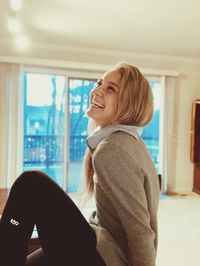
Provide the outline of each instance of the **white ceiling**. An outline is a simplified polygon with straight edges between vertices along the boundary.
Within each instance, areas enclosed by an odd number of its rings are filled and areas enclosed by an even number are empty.
[[[53,45],[61,47],[74,47],[84,49],[88,48],[129,52],[134,52],[200,58],[200,0],[97,0],[23,0],[24,4],[22,10],[16,14],[23,24],[23,33],[29,37],[33,45],[45,46],[48,50],[48,45]],[[7,24],[7,20],[12,13],[9,6],[9,0],[0,0],[0,55],[4,54],[4,50],[9,46],[18,53],[13,43],[14,36],[8,31]]]

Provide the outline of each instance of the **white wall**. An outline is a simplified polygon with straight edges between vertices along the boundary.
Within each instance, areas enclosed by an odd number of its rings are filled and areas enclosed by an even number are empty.
[[[18,149],[17,151],[17,145],[19,141],[18,134],[18,99],[18,88],[20,68],[19,64],[6,64],[0,63],[0,187],[6,188],[4,187],[10,186],[12,178],[16,177],[18,165],[17,158]]]
[[[7,144],[7,127],[8,129],[7,120],[7,108],[8,104],[7,101],[8,97],[7,96],[7,92],[5,89],[7,86],[6,81],[7,81],[6,77],[7,69],[7,65],[5,64],[0,64],[0,187],[5,187],[6,185],[5,175],[6,171],[7,164],[6,163],[8,155],[7,152],[8,149]]]
[[[181,70],[182,74],[179,80],[179,85],[177,89],[177,94],[176,98],[177,104],[177,113],[175,114],[176,118],[177,124],[175,124],[175,128],[177,132],[177,143],[176,166],[176,173],[175,186],[176,190],[180,191],[187,190],[193,186],[193,163],[190,162],[190,141],[191,121],[191,117],[192,101],[195,99],[200,98],[200,77],[199,72],[200,70],[198,66],[195,67],[191,65],[183,66]]]
[[[192,101],[197,98],[200,98],[200,60],[172,57],[149,55],[116,52],[92,50],[82,51],[75,51],[60,51],[49,54],[44,55],[38,52],[41,56],[39,60],[34,59],[12,58],[7,57],[7,59],[0,57],[0,61],[15,61],[28,62],[28,64],[49,65],[56,67],[63,67],[66,61],[76,62],[80,62],[80,70],[83,65],[94,64],[113,65],[120,61],[125,61],[143,69],[148,69],[171,70],[178,71],[179,75],[176,79],[174,115],[173,120],[173,144],[172,158],[169,171],[168,184],[168,189],[172,191],[191,191],[193,183],[193,165],[190,161],[190,139],[191,117],[191,109]],[[2,125],[6,124],[5,119],[5,102],[6,92],[2,90],[2,84],[1,80],[3,75],[3,69],[0,68],[0,132],[0,144],[4,146],[4,140],[6,137],[6,128],[2,129]],[[1,159],[5,156],[0,152],[0,186],[3,187],[6,183],[5,178],[2,174],[4,171],[4,159]],[[49,58],[57,61],[48,61]]]

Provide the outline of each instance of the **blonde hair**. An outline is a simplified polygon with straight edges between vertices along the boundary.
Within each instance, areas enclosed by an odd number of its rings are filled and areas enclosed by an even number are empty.
[[[120,87],[119,91],[118,100],[117,111],[116,115],[110,123],[111,124],[116,120],[119,124],[139,126],[139,127],[144,126],[149,123],[152,118],[153,114],[153,100],[152,91],[149,84],[147,80],[141,72],[135,67],[126,63],[122,63],[117,65],[107,72],[114,71],[118,71],[121,75],[120,81],[118,85]],[[94,190],[94,185],[93,178],[94,170],[92,164],[92,160],[90,152],[87,147],[84,164],[85,168],[86,184],[86,189],[89,194],[92,194]]]

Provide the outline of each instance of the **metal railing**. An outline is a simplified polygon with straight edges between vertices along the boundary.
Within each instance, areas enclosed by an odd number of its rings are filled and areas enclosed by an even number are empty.
[[[63,163],[64,157],[64,135],[57,136],[41,135],[24,135],[24,158],[23,162],[25,167],[33,166],[37,165],[44,165],[47,167],[56,164]],[[70,145],[69,158],[71,162],[78,162],[83,160],[85,152],[86,146],[86,140],[87,136],[74,135],[70,137]],[[152,156],[154,163],[157,164],[158,162],[158,139],[150,137],[143,137],[144,140]],[[151,142],[155,142],[153,146]]]

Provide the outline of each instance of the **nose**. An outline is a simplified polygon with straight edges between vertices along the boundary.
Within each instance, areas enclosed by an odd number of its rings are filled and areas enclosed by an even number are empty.
[[[94,95],[102,96],[104,91],[102,86],[97,86],[99,87],[95,87],[92,91]]]

